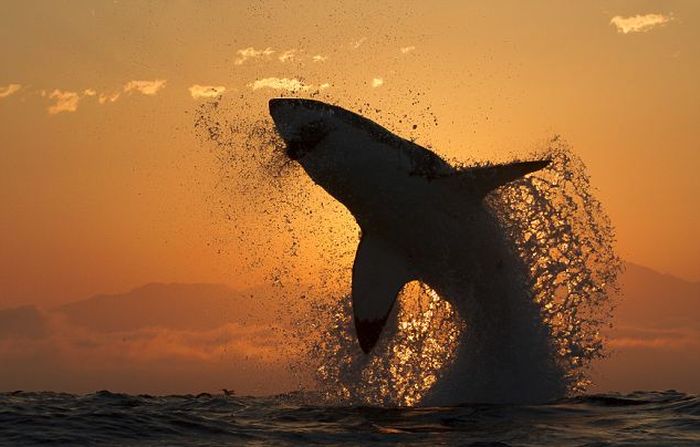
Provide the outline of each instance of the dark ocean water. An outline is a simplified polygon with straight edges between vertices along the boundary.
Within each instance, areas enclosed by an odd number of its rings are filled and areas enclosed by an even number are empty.
[[[660,392],[639,392],[627,395],[590,395],[537,406],[475,405],[432,408],[406,408],[334,407],[309,404],[310,395],[294,394],[262,398],[215,395],[136,396],[103,392],[85,395],[20,392],[0,394],[0,445],[173,445],[196,446],[275,445],[373,445],[388,444],[411,445],[512,446],[700,446],[700,401],[698,397],[672,391]]]

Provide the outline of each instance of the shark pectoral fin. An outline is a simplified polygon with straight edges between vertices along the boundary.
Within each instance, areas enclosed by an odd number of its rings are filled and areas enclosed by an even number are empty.
[[[406,282],[410,281],[409,269],[407,261],[388,246],[383,240],[363,234],[356,255],[353,268],[352,283],[352,299],[355,327],[359,343],[364,353],[369,353],[376,343],[384,326],[396,299],[398,293]]]
[[[535,161],[517,162],[507,164],[477,167],[461,171],[448,177],[446,177],[447,181],[457,182],[460,188],[467,189],[473,194],[482,197],[497,188],[526,175],[544,168],[552,161],[550,160],[539,160]]]

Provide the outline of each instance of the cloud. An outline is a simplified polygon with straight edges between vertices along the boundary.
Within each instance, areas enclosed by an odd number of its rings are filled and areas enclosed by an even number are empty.
[[[373,78],[371,84],[372,88],[376,88],[381,87],[384,83],[384,82],[383,78]]]
[[[9,85],[2,87],[0,87],[0,98],[4,98],[9,96],[15,93],[21,89],[21,85],[19,84],[9,84]]]
[[[323,62],[327,60],[328,58],[328,56],[324,56],[319,54],[313,56],[312,59],[313,62]]]
[[[96,96],[97,92],[93,89],[88,88],[83,91],[83,95],[86,96]]]
[[[415,50],[417,48],[414,46],[408,46],[400,48],[400,52],[403,54],[406,54],[411,52]]]
[[[700,345],[697,339],[681,338],[659,338],[645,339],[626,337],[619,338],[608,340],[608,346],[617,349],[629,348],[646,349],[679,349],[696,348]]]
[[[167,81],[163,79],[157,79],[152,81],[140,80],[134,80],[129,82],[125,85],[123,90],[127,93],[131,93],[137,91],[145,95],[155,95],[159,91],[165,87]]]
[[[633,32],[645,32],[664,25],[673,20],[672,15],[654,14],[647,14],[645,15],[637,15],[628,17],[616,16],[611,19],[610,24],[614,25],[619,33],[627,34]]]
[[[195,84],[188,89],[193,99],[208,98],[213,98],[222,95],[227,89],[223,86],[219,86],[203,85]]]
[[[285,90],[293,92],[299,91],[318,90],[323,90],[329,88],[330,84],[326,83],[322,84],[317,87],[312,84],[306,84],[301,80],[294,78],[287,78],[270,77],[266,78],[260,79],[248,84],[251,89],[256,90],[264,88],[268,88],[276,90]]]
[[[269,47],[263,50],[257,50],[253,47],[249,47],[244,49],[238,50],[237,53],[240,56],[233,63],[237,65],[241,65],[250,59],[269,58],[275,51],[270,48]]]
[[[119,92],[115,92],[113,93],[101,93],[98,98],[98,102],[101,104],[104,104],[108,102],[114,102],[120,97],[120,93]]]
[[[682,349],[695,350],[700,347],[700,331],[693,328],[681,328],[683,327],[668,329],[646,328],[640,328],[628,326],[623,326],[616,329],[616,334],[612,335],[607,345],[615,349],[622,349],[626,348],[639,349],[657,349],[661,350],[676,349]]]
[[[267,324],[242,324],[231,322],[215,328],[194,330],[153,327],[111,332],[102,332],[74,325],[60,315],[28,309],[14,309],[5,315],[10,323],[9,332],[0,338],[0,383],[10,389],[64,389],[76,392],[87,392],[105,388],[137,393],[142,392],[159,393],[213,391],[223,386],[232,387],[245,394],[267,394],[292,390],[293,383],[284,368],[302,347],[279,326]],[[28,332],[21,326],[29,322],[34,326],[33,332]]]
[[[358,49],[367,39],[367,37],[363,37],[358,40],[353,42],[351,42],[350,46],[354,49]]]
[[[295,59],[297,51],[296,49],[290,49],[281,54],[278,58],[280,62],[284,63]]]
[[[74,112],[77,110],[80,99],[80,95],[76,92],[66,91],[56,90],[49,94],[49,98],[53,99],[57,102],[53,105],[49,106],[47,110],[49,114],[57,114],[61,112]]]
[[[245,325],[231,323],[211,330],[193,331],[158,328],[147,328],[135,331],[104,334],[90,333],[89,336],[94,344],[102,346],[111,345],[115,348],[114,356],[125,357],[130,361],[143,363],[157,359],[167,360],[179,358],[183,360],[209,361],[216,360],[224,349],[239,356],[255,356],[261,358],[273,358],[283,353],[276,345],[281,341],[278,333],[265,326]]]

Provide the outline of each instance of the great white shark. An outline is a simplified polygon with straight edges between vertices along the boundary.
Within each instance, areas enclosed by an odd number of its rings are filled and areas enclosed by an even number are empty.
[[[477,350],[460,354],[494,372],[480,379],[500,389],[528,386],[527,379],[512,379],[518,368],[520,377],[541,374],[530,366],[539,351],[548,350],[545,330],[539,319],[539,309],[513,280],[513,276],[524,275],[524,268],[494,214],[484,202],[485,195],[497,188],[547,166],[550,161],[546,159],[467,168],[454,167],[430,150],[394,134],[371,120],[337,106],[310,99],[275,98],[269,101],[269,110],[278,132],[286,144],[286,155],[300,164],[311,179],[347,208],[357,221],[362,233],[352,269],[352,304],[357,338],[362,351],[369,353],[377,343],[400,291],[406,283],[415,280],[423,282],[452,304],[465,322],[472,339],[464,349]],[[494,401],[492,396],[479,397],[479,388],[486,384],[473,383],[470,400]],[[539,339],[536,347],[525,347],[523,340]],[[503,325],[503,320],[521,323]],[[514,400],[542,400],[535,397]],[[535,338],[528,332],[540,332]]]

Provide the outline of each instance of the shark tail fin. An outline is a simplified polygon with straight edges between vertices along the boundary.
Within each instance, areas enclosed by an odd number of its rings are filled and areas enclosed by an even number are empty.
[[[507,164],[483,166],[464,170],[445,178],[447,181],[458,184],[458,187],[462,189],[466,188],[470,190],[472,194],[480,199],[493,190],[528,174],[544,168],[550,164],[551,160],[543,160],[516,162]]]
[[[357,251],[352,274],[352,299],[354,319],[357,337],[363,352],[369,353],[377,342],[389,315],[394,305],[397,295],[406,282],[410,282],[409,266],[407,261],[388,246],[382,239],[367,234],[363,234]]]

